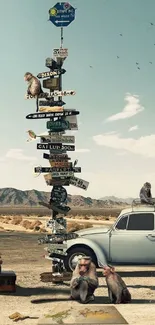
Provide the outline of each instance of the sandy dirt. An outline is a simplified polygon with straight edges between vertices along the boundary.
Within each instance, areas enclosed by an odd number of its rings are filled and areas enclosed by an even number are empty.
[[[40,274],[43,272],[51,272],[51,264],[49,260],[44,259],[43,255],[46,253],[43,248],[47,245],[38,245],[37,238],[43,234],[35,234],[20,228],[20,226],[9,225],[5,225],[5,228],[12,227],[13,232],[1,231],[0,234],[0,251],[2,255],[3,264],[1,269],[6,270],[13,270],[17,276],[17,288],[16,293],[6,294],[0,293],[0,325],[9,325],[15,323],[8,318],[12,313],[17,312],[34,317],[38,317],[38,319],[26,319],[22,321],[18,321],[18,325],[37,324],[39,319],[46,315],[60,311],[67,308],[78,304],[78,302],[68,301],[70,295],[69,282],[66,282],[62,285],[58,285],[50,283],[44,283],[40,281]],[[132,296],[132,303],[127,305],[115,305],[115,306],[129,324],[143,325],[147,323],[150,325],[155,325],[155,267],[149,267],[137,268],[129,267],[127,268],[119,267],[115,270],[123,272],[121,275],[127,284]],[[99,280],[100,286],[95,292],[96,298],[94,304],[109,304],[107,294],[107,289],[104,278],[99,274]],[[50,302],[34,304],[31,301],[32,299],[50,298]],[[112,223],[111,221],[107,221],[105,226]]]

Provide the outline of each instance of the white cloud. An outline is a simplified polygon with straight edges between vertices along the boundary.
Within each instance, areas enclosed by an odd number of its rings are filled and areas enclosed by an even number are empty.
[[[130,95],[132,94],[127,93],[124,100],[127,102],[127,103],[121,112],[118,113],[107,118],[106,121],[114,121],[118,120],[125,119],[132,117],[136,115],[144,110],[144,108],[140,103],[139,96],[135,95]]]
[[[130,127],[128,131],[130,132],[133,131],[138,130],[139,126],[138,128],[138,125],[136,125],[131,127]]]
[[[131,138],[122,138],[119,133],[112,134],[104,133],[106,134],[102,134],[93,136],[93,139],[97,145],[102,146],[109,147],[115,149],[124,150],[135,154],[139,154],[146,157],[155,157],[155,134],[145,136],[141,136],[141,137],[137,139]]]
[[[10,149],[6,154],[6,158],[10,158],[18,160],[27,161],[35,161],[38,159],[35,157],[31,156],[27,156],[23,154],[23,150],[21,149]]]

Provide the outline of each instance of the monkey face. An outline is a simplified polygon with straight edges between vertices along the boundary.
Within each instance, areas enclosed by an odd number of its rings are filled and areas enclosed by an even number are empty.
[[[108,266],[104,266],[106,267],[103,267],[103,274],[105,277],[109,275],[111,274],[109,273],[114,273],[115,272],[115,268],[111,266],[112,267]]]
[[[90,265],[90,261],[84,260],[81,259],[79,265],[79,272],[82,277],[89,269]]]
[[[26,73],[24,76],[24,80],[27,81],[28,81],[32,78],[32,74],[30,73]]]

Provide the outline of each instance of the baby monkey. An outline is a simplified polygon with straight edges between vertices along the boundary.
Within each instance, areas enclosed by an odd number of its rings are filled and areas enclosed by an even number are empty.
[[[122,303],[127,303],[131,301],[131,295],[125,283],[120,276],[120,275],[115,272],[115,268],[111,266],[108,265],[103,267],[103,275],[104,275],[106,279],[106,283],[108,288],[108,292],[109,298],[111,303],[117,304]]]

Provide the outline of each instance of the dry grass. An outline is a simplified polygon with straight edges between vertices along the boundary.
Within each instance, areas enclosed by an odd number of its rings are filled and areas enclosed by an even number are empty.
[[[68,232],[72,232],[77,231],[82,229],[91,228],[93,225],[90,223],[82,223],[84,224],[75,222],[71,222],[67,224],[67,230]]]
[[[22,222],[23,218],[20,216],[14,216],[11,223],[14,225],[18,225]]]
[[[25,216],[29,217],[36,216],[40,217],[45,216],[50,216],[52,212],[48,209],[39,207],[26,207],[28,208],[22,207],[0,207],[0,216],[7,216],[5,215],[14,216]],[[79,215],[89,218],[91,216],[100,217],[104,220],[106,216],[117,217],[123,207],[115,208],[99,208],[101,209],[95,208],[86,208],[88,209],[82,208],[77,208],[71,207],[71,210],[68,215],[70,217],[80,216]]]

